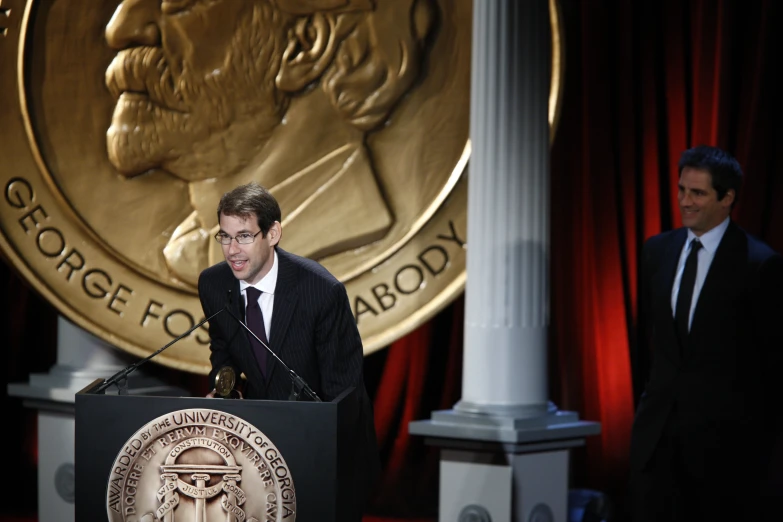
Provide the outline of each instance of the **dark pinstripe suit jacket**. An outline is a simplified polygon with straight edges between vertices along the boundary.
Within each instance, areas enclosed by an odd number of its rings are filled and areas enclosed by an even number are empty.
[[[372,407],[363,382],[363,350],[361,340],[344,286],[318,263],[286,252],[278,247],[278,272],[269,342],[270,348],[314,390],[323,401],[331,401],[350,386],[356,387],[360,406],[357,422],[362,447],[357,448],[361,492],[357,492],[357,498],[368,496],[380,472]],[[209,377],[212,384],[218,370],[225,365],[233,366],[237,374],[244,373],[246,377],[244,396],[249,399],[287,400],[293,386],[288,374],[274,358],[268,358],[266,380],[260,370],[245,332],[228,313],[223,313],[210,321],[211,355],[212,370]],[[199,295],[206,318],[224,306],[231,295],[229,306],[237,317],[244,318],[244,305],[237,280],[225,261],[202,271],[199,280]]]
[[[369,489],[379,473],[379,465],[372,409],[363,381],[363,350],[361,340],[344,286],[318,263],[286,252],[277,246],[278,269],[269,345],[286,364],[305,380],[322,400],[331,401],[350,386],[356,387],[360,404],[359,421],[364,448],[357,448],[364,475],[363,487]],[[225,365],[233,366],[238,375],[243,372],[246,377],[244,396],[249,399],[287,400],[293,386],[288,374],[274,358],[268,358],[266,380],[259,369],[246,333],[228,313],[222,313],[212,320],[209,327],[212,370],[209,377],[212,384],[218,370]],[[226,305],[231,289],[229,306],[237,317],[244,318],[244,305],[237,280],[225,261],[202,271],[198,286],[203,310],[207,317]]]
[[[278,247],[278,274],[270,334],[269,345],[285,363],[301,376],[324,401],[332,400],[348,387],[355,386],[363,391],[363,353],[361,339],[352,314],[344,286],[318,263],[286,252]],[[225,312],[210,322],[209,331],[211,339],[211,361],[210,384],[222,366],[232,366],[246,376],[245,397],[249,399],[287,400],[292,388],[289,375],[273,357],[268,358],[268,375],[265,379],[257,364],[245,331]],[[225,306],[228,299],[230,308],[238,318],[244,318],[245,306],[239,290],[239,283],[225,261],[203,271],[199,279],[199,294],[204,312],[208,316]]]

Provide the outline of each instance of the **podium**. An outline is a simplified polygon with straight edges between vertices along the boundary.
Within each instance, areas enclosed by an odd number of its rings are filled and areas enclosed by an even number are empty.
[[[167,521],[232,522],[278,520],[302,522],[319,522],[361,520],[363,474],[359,448],[362,443],[358,396],[353,387],[329,403],[100,394],[94,392],[103,380],[97,380],[76,394],[75,413],[75,520]]]

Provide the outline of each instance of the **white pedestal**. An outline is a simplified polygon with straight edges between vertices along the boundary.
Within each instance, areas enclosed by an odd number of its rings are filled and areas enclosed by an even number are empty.
[[[8,395],[22,398],[24,406],[38,410],[38,519],[42,522],[74,522],[74,453],[75,431],[75,394],[98,378],[107,378],[133,362],[135,358],[113,347],[63,318],[58,317],[58,330],[57,362],[47,374],[32,374],[28,383],[13,383],[8,385]],[[140,370],[129,378],[132,393],[171,395],[188,395],[185,391],[144,376]],[[116,393],[116,388],[110,388],[107,393]]]
[[[75,438],[74,434],[75,422],[73,413],[62,413],[41,408],[38,414],[38,517],[38,521],[69,522],[74,520],[74,448]]]
[[[568,450],[584,444],[584,437],[600,433],[599,423],[580,421],[575,412],[560,412],[548,399],[547,369],[549,320],[550,208],[548,103],[551,72],[551,38],[548,0],[477,0],[473,2],[470,135],[472,147],[468,192],[467,267],[462,395],[452,411],[433,412],[431,420],[410,422],[409,433],[426,437],[427,443],[441,447],[440,521],[456,522],[566,522],[568,509]]]
[[[448,522],[467,520],[473,522],[514,521],[546,522],[567,520],[567,483],[569,454],[567,449],[553,451],[524,453],[525,447],[521,446],[515,449],[458,450],[444,449],[441,454],[440,471],[441,481],[439,522]]]
[[[550,406],[550,413],[536,417],[517,418],[492,414],[475,414],[454,410],[434,411],[431,420],[414,421],[409,424],[409,433],[424,436],[426,444],[441,447],[439,504],[439,521],[448,522],[567,522],[569,477],[569,449],[584,445],[586,437],[600,433],[600,423],[580,421],[574,412],[559,411]]]

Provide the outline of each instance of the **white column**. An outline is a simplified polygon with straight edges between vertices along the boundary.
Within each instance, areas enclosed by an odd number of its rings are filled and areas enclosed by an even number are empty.
[[[551,62],[550,18],[547,0],[474,0],[470,136],[472,144],[468,193],[468,248],[462,400],[456,405],[456,410],[507,414],[526,417],[544,414],[548,411],[547,364],[547,341],[549,294],[549,143],[548,104]]]
[[[433,411],[431,419],[410,422],[409,433],[427,437],[426,443],[441,447],[439,522],[458,520],[507,520],[511,522],[566,522],[568,512],[569,450],[584,444],[584,437],[600,433],[600,424],[579,420],[577,413],[560,411],[548,401],[547,364],[547,339],[549,319],[549,140],[548,107],[551,59],[551,31],[548,0],[473,0],[473,24],[470,137],[472,144],[468,188],[467,274],[462,397],[453,410]]]

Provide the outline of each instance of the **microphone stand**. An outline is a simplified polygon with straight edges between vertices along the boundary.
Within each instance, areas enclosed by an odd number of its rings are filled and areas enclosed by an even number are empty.
[[[225,309],[235,320],[277,360],[288,373],[292,381],[292,393],[288,400],[297,400],[303,390],[314,402],[323,402],[318,396],[307,384],[303,379],[284,363],[274,351],[265,343],[242,321],[227,307]]]
[[[94,392],[96,395],[102,393],[113,384],[117,384],[119,395],[127,394],[127,377],[132,373],[140,366],[159,354],[170,346],[187,336],[198,328],[218,315],[229,308],[225,307],[220,309],[209,317],[203,320],[167,344],[145,358],[134,363],[121,370],[102,383]],[[125,381],[120,385],[120,381]]]

